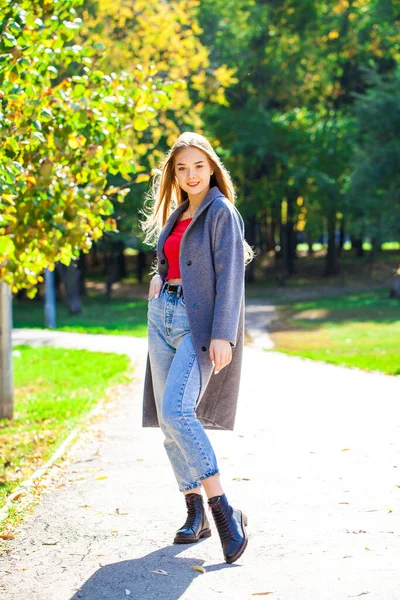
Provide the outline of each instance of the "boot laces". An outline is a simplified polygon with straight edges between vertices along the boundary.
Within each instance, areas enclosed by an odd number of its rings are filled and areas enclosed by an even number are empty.
[[[220,536],[221,540],[225,540],[233,538],[234,536],[231,525],[231,522],[227,514],[220,506],[218,501],[210,505],[214,518],[215,523]]]
[[[194,502],[194,498],[189,496],[188,496],[186,500],[187,502],[187,517],[185,522],[184,527],[193,527],[195,522],[195,519],[197,514],[197,510]]]

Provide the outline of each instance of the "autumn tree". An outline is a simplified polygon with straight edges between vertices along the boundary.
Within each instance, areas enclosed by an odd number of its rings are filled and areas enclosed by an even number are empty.
[[[229,165],[240,184],[240,192],[248,217],[247,228],[255,234],[259,223],[268,222],[274,232],[281,231],[281,246],[288,247],[285,270],[290,272],[292,251],[289,247],[295,237],[291,228],[306,230],[312,214],[320,219],[320,230],[328,233],[329,241],[325,273],[337,273],[335,235],[338,224],[350,216],[341,210],[350,172],[348,160],[353,148],[352,116],[355,92],[364,93],[369,87],[362,68],[373,63],[380,73],[391,72],[399,58],[399,18],[394,1],[382,3],[377,0],[340,0],[330,3],[307,0],[301,3],[290,0],[282,2],[202,0],[199,20],[204,32],[200,37],[212,50],[210,61],[234,66],[238,82],[226,92],[229,107],[204,107],[210,131],[215,131],[226,151]],[[320,163],[316,170],[315,160],[319,155]],[[307,129],[312,121],[312,130]]]
[[[183,81],[166,81],[159,77],[155,65],[142,66],[138,63],[128,72],[103,71],[101,67],[104,48],[100,43],[80,45],[75,42],[81,23],[76,11],[82,0],[47,0],[43,2],[0,0],[2,19],[0,23],[0,97],[1,101],[0,176],[0,280],[2,286],[9,285],[14,292],[25,287],[32,296],[44,268],[52,269],[57,261],[67,265],[83,251],[89,251],[93,241],[99,239],[105,230],[115,230],[115,220],[109,217],[113,211],[110,194],[119,201],[123,200],[126,189],[107,188],[107,174],[118,173],[127,180],[140,173],[140,154],[137,150],[144,132],[159,110],[165,109],[177,89],[184,87]],[[10,380],[9,374],[2,371],[0,381]],[[10,352],[9,346],[2,342],[2,351],[6,354]],[[10,416],[10,403],[2,416]],[[4,305],[0,311],[5,319]],[[0,366],[10,363],[3,359]],[[2,292],[3,303],[8,301]]]
[[[349,212],[351,216],[350,229],[357,236],[366,235],[371,239],[373,252],[377,252],[384,240],[400,240],[400,234],[400,69],[399,68],[391,75],[380,75],[374,70],[368,72],[369,89],[366,94],[357,96],[355,107],[358,134],[356,151],[353,158],[353,167],[347,199]],[[393,295],[400,297],[398,273],[393,286]]]

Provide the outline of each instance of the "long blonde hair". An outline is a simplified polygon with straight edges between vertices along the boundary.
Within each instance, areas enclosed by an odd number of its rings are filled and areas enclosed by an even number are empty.
[[[188,194],[180,187],[174,172],[175,158],[178,152],[184,148],[194,147],[202,151],[206,156],[213,170],[213,174],[210,179],[210,187],[217,186],[223,195],[234,205],[236,197],[232,181],[229,173],[207,139],[203,136],[194,132],[184,132],[177,139],[167,154],[156,173],[152,181],[151,191],[146,195],[150,205],[150,209],[141,211],[145,218],[141,223],[142,229],[145,233],[145,243],[153,245],[171,213],[188,198]],[[245,264],[249,263],[255,256],[253,250],[244,239]]]

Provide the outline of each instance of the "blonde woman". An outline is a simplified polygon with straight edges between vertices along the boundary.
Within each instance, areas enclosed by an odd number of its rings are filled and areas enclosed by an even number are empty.
[[[150,283],[148,305],[148,355],[144,390],[143,427],[160,427],[165,436],[164,444],[180,490],[186,497],[187,521],[175,534],[174,543],[193,543],[212,534],[202,498],[203,486],[219,534],[226,562],[232,563],[242,555],[247,545],[247,518],[241,510],[232,508],[221,485],[220,472],[215,454],[205,429],[222,429],[233,430],[239,389],[244,333],[244,264],[253,258],[253,253],[244,238],[244,223],[234,204],[235,194],[229,174],[207,139],[197,133],[185,132],[174,143],[153,183],[153,210],[143,225],[148,241],[157,236],[157,271]]]

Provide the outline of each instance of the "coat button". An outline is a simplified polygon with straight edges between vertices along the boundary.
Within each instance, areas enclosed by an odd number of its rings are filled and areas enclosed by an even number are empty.
[[[188,262],[187,260],[187,264],[189,267],[192,263],[193,262],[189,260]]]
[[[202,348],[202,351],[206,351],[207,349],[204,345]]]
[[[166,260],[165,262],[165,259],[163,259],[159,262],[161,262],[161,264],[165,264]]]

